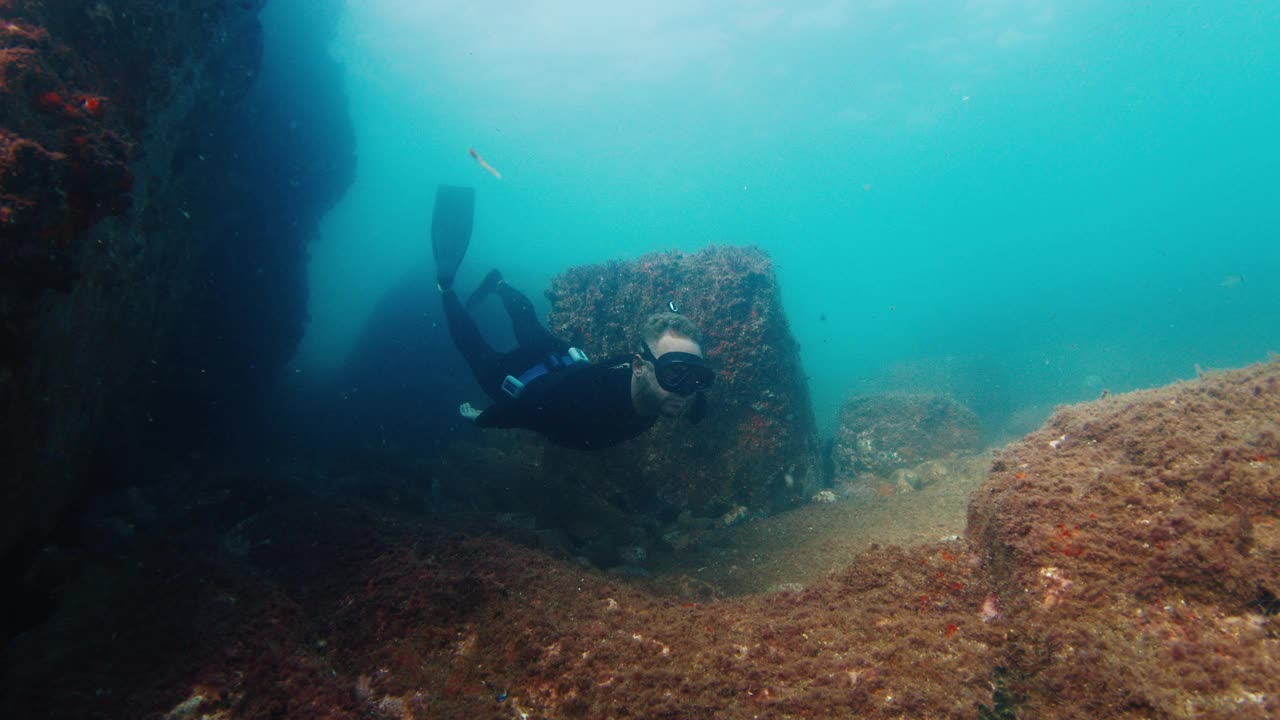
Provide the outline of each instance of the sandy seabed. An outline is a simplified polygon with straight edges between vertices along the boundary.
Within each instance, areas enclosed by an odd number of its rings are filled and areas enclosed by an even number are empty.
[[[1040,429],[942,482],[905,494],[853,496],[733,527],[678,556],[655,558],[649,578],[610,576],[496,536],[442,528],[438,518],[400,514],[350,499],[284,491],[250,501],[263,509],[228,530],[227,502],[189,502],[179,529],[104,564],[68,587],[57,619],[10,644],[4,716],[66,718],[1073,718],[1262,718],[1280,715],[1280,360],[1059,410]]]

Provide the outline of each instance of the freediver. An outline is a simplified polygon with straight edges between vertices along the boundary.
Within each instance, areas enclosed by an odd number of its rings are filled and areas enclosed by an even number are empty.
[[[474,213],[474,188],[440,185],[437,189],[432,221],[432,242],[438,284],[451,337],[493,404],[481,412],[466,402],[458,408],[461,415],[482,428],[524,428],[539,432],[558,445],[585,450],[609,447],[635,437],[652,427],[660,416],[675,417],[685,415],[693,423],[701,421],[706,411],[705,391],[712,386],[716,374],[704,360],[697,327],[671,303],[671,311],[650,315],[639,328],[635,352],[593,364],[580,350],[553,336],[538,320],[530,300],[505,282],[498,270],[491,270],[463,306],[453,287],[454,277],[469,245]],[[511,321],[518,347],[502,354],[485,341],[468,310],[491,294],[498,294]]]

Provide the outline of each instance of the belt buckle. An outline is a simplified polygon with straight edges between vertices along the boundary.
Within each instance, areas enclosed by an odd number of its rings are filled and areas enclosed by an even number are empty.
[[[508,375],[503,379],[501,387],[502,391],[515,400],[525,388],[525,384],[512,375]]]

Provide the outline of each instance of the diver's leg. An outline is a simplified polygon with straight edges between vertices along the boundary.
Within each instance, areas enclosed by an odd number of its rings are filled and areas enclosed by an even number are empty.
[[[488,296],[496,291],[503,281],[501,274],[497,269],[492,269],[486,275],[479,286],[474,290],[465,303],[465,307],[469,310],[473,309]]]
[[[463,306],[456,293],[452,289],[442,292],[442,300],[449,331],[454,343],[471,369],[475,378],[488,395],[496,399],[500,397],[502,379],[506,373],[502,372],[501,365],[502,356],[493,349],[482,336],[476,323]]]
[[[505,309],[510,317],[514,334],[520,346],[534,348],[547,353],[561,353],[567,351],[567,344],[557,339],[539,322],[531,302],[525,295],[504,282],[499,282],[496,291],[500,296]]]

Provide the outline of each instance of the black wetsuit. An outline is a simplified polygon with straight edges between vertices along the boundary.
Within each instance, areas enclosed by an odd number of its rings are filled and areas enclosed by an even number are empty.
[[[656,416],[643,416],[636,412],[631,396],[631,368],[628,362],[601,365],[577,364],[555,370],[529,382],[515,400],[502,390],[503,380],[509,375],[518,377],[551,355],[560,356],[567,354],[568,345],[550,334],[539,322],[527,297],[504,283],[497,290],[510,317],[519,347],[507,353],[499,353],[489,346],[453,290],[443,293],[445,312],[452,338],[471,368],[479,384],[495,402],[475,420],[479,427],[526,428],[543,434],[557,444],[576,449],[597,449],[615,445],[643,433],[656,422]]]

